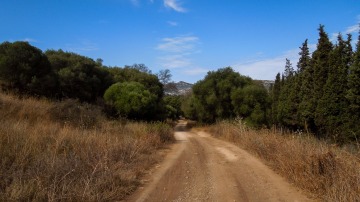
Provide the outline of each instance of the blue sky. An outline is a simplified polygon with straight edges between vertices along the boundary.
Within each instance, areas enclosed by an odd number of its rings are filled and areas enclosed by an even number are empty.
[[[106,66],[121,66],[142,63],[146,65],[155,73],[162,69],[170,69],[173,75],[173,81],[185,81],[193,83],[203,78],[208,71],[228,66],[232,66],[238,72],[256,79],[273,80],[277,72],[282,71],[285,65],[285,58],[290,58],[292,63],[296,66],[299,48],[306,38],[313,49],[317,42],[319,24],[324,24],[326,30],[332,39],[338,33],[353,33],[354,44],[357,40],[358,26],[360,19],[360,0],[299,0],[295,1],[287,0],[201,0],[1,0],[0,5],[0,42],[7,41],[27,41],[44,51],[48,49],[62,49],[90,57],[94,59],[102,58]]]

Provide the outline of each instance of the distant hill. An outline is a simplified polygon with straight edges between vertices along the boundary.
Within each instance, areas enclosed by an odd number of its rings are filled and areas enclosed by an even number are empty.
[[[193,86],[194,85],[189,83],[182,81],[178,82],[174,82],[167,84],[164,86],[164,90],[166,95],[183,95],[189,92],[191,92]],[[274,82],[273,80],[255,80],[255,82],[257,82],[261,84],[269,91]]]
[[[164,86],[165,94],[168,95],[183,95],[191,91],[193,84],[192,84],[182,81],[178,82],[174,82],[167,84]]]

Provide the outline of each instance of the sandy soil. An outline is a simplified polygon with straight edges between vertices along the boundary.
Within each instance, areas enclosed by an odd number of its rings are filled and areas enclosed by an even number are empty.
[[[165,201],[273,201],[312,201],[278,175],[271,170],[259,160],[245,151],[229,143],[214,138],[204,132],[186,132],[184,123],[177,125],[177,131],[175,135],[177,142],[170,150],[163,162],[152,171],[144,182],[144,186],[140,188],[131,196],[124,201],[135,201],[139,202],[146,201],[156,202]]]

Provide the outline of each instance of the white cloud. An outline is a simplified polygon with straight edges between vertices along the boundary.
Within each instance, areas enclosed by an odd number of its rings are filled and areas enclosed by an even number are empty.
[[[170,8],[178,12],[186,12],[187,10],[181,6],[181,3],[177,0],[164,0],[164,6],[168,8]]]
[[[158,50],[169,52],[183,53],[186,52],[193,51],[195,47],[195,45],[198,41],[199,40],[198,37],[192,36],[180,36],[182,37],[166,38],[162,39],[163,43],[159,44],[157,47]]]
[[[349,34],[356,34],[358,33],[360,29],[359,24],[355,24],[355,25],[350,26],[345,29],[345,31],[341,32],[340,33]],[[333,33],[332,33],[330,38],[330,42],[331,41],[336,43],[337,42],[337,38],[339,34],[339,33]],[[360,23],[360,15],[357,17],[359,18],[359,22],[357,23]]]
[[[66,44],[66,49],[73,52],[83,52],[94,51],[99,50],[99,49],[96,44],[90,41],[86,40],[81,40],[80,43],[76,44]]]
[[[185,67],[191,65],[191,60],[185,56],[180,54],[178,55],[169,55],[161,57],[159,57],[162,66],[171,69]]]
[[[38,42],[36,39],[28,38],[26,38],[20,41],[31,42],[36,42],[34,43]]]
[[[160,44],[157,45],[155,49],[164,53],[161,57],[158,57],[160,65],[164,68],[187,68],[193,66],[191,56],[199,52],[197,45],[199,44],[199,38],[195,36],[177,36],[179,37],[165,38],[162,39]]]
[[[193,68],[184,70],[184,73],[187,75],[193,76],[197,75],[201,75],[206,73],[210,70],[207,69],[198,67],[199,68]]]
[[[267,80],[274,80],[277,73],[280,72],[280,73],[284,71],[285,63],[287,57],[291,62],[294,69],[296,69],[296,65],[299,58],[298,52],[301,50],[297,49],[294,49],[288,51],[281,55],[273,58],[267,58],[259,60],[254,60],[242,62],[241,62],[231,66],[241,74],[247,76],[249,76],[254,79]]]
[[[178,23],[173,21],[167,21],[167,23],[171,26],[176,27],[174,26],[178,26]]]
[[[346,34],[355,33],[359,31],[359,25],[357,24],[358,25],[354,25],[347,28],[345,32]]]

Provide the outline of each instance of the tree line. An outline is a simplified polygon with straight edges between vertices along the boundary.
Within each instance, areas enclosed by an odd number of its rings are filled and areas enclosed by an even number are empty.
[[[296,71],[290,61],[286,59],[285,71],[281,74],[277,74],[274,85],[271,91],[271,98],[272,102],[271,109],[271,119],[274,124],[287,127],[293,129],[299,129],[314,133],[317,137],[321,138],[330,139],[340,143],[357,140],[360,136],[360,35],[354,52],[351,44],[352,40],[352,34],[347,34],[346,40],[339,32],[335,45],[330,41],[328,35],[325,31],[322,24],[319,28],[319,37],[316,50],[310,53],[307,40],[301,45],[299,54],[300,56]]]
[[[290,60],[286,59],[285,71],[276,75],[275,82],[268,91],[260,84],[248,77],[239,74],[230,67],[208,72],[205,78],[194,85],[192,94],[187,95],[182,104],[183,111],[187,117],[203,122],[211,123],[221,120],[241,117],[247,124],[257,127],[270,127],[274,125],[287,128],[294,131],[303,131],[314,134],[319,138],[327,139],[340,143],[359,140],[360,135],[360,33],[355,50],[352,46],[352,35],[348,33],[346,39],[339,33],[335,45],[331,42],[322,24],[320,25],[318,42],[315,50],[311,53],[308,46],[308,39],[300,47],[300,56],[295,70]]]
[[[163,82],[169,82],[171,78],[170,70],[162,70],[157,75],[152,73],[144,64],[135,64],[131,66],[119,67],[109,67],[102,65],[102,59],[95,60],[72,52],[65,52],[61,50],[48,50],[44,52],[26,42],[17,41],[12,43],[8,42],[4,42],[0,44],[0,83],[2,91],[8,91],[21,95],[41,97],[45,97],[56,100],[71,99],[76,99],[82,102],[86,102],[102,106],[109,115],[131,119],[142,120],[162,120],[169,117],[176,118],[179,114],[173,115],[176,105],[167,98],[164,97]]]

